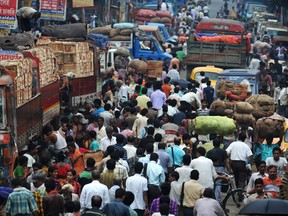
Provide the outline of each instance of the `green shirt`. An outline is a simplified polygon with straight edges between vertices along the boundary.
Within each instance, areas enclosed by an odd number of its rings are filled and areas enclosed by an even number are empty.
[[[23,167],[18,165],[15,169],[14,172],[14,174],[15,178],[20,177],[24,177],[24,171]]]
[[[176,54],[177,58],[181,61],[183,61],[185,56],[186,55],[184,51],[177,51]]]
[[[83,178],[92,179],[92,171],[83,171],[79,176],[79,178]]]
[[[95,140],[93,140],[90,145],[89,149],[92,150],[96,150],[94,151],[100,150],[99,145],[99,143]]]

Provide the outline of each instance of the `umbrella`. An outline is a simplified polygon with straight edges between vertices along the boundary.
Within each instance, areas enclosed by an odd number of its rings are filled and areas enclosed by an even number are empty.
[[[238,214],[239,215],[288,215],[288,201],[276,199],[266,199],[260,200],[262,199],[256,199],[256,200],[242,208]]]
[[[178,82],[181,88],[187,88],[187,86],[190,82],[186,80],[178,79],[172,79],[171,81],[170,79],[170,84],[175,84],[173,83]]]

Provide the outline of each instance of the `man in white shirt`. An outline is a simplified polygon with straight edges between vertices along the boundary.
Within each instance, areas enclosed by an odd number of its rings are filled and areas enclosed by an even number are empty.
[[[163,0],[161,4],[161,9],[160,7],[161,11],[167,11],[168,10],[168,6],[166,2],[164,1],[166,0]]]
[[[175,171],[179,173],[179,179],[178,181],[181,185],[184,181],[185,182],[190,180],[190,174],[192,170],[193,169],[189,166],[191,162],[191,156],[189,155],[184,155],[183,158],[183,166],[181,167],[176,168]]]
[[[100,172],[98,171],[93,171],[92,173],[92,177],[93,181],[90,183],[85,185],[82,190],[80,198],[81,212],[83,212],[86,208],[90,209],[92,208],[91,203],[91,198],[95,195],[101,196],[102,200],[101,210],[105,204],[110,203],[110,199],[109,195],[108,188],[107,186],[99,182],[100,176]]]
[[[257,54],[258,55],[254,55],[254,56],[251,60],[248,68],[251,69],[257,70],[260,66],[260,61],[261,63],[260,58],[260,56]]]
[[[107,127],[106,128],[106,135],[105,137],[101,139],[100,144],[100,151],[101,149],[104,153],[106,151],[108,146],[115,145],[117,142],[116,137],[113,136],[113,127],[109,126]]]
[[[261,178],[261,179],[265,177],[268,177],[268,174],[266,172],[266,163],[265,161],[261,161],[257,164],[257,168],[258,172],[252,174],[249,180],[249,182],[247,186],[246,192],[248,193],[246,194],[251,194],[255,193],[255,189],[254,186],[255,186],[254,184],[256,179]]]
[[[142,138],[141,135],[141,130],[147,126],[147,122],[148,118],[146,116],[148,112],[148,110],[149,109],[146,108],[142,109],[140,114],[142,115],[137,119],[134,122],[133,127],[132,125],[132,129],[134,132],[136,137],[140,139]]]
[[[201,107],[201,103],[200,98],[195,94],[197,93],[195,93],[191,91],[192,92],[189,92],[183,95],[180,101],[181,106],[183,106],[188,110],[186,111],[191,112],[192,110],[192,104],[195,100],[197,106],[200,107]]]
[[[148,207],[148,203],[147,194],[148,189],[147,184],[148,186],[147,179],[141,175],[143,169],[143,165],[141,162],[137,162],[134,167],[135,171],[135,175],[128,178],[126,182],[126,191],[129,191],[133,193],[135,198],[133,202],[130,206],[130,208],[134,209],[137,213],[139,215],[144,215],[145,211],[147,213],[149,209]]]
[[[278,147],[274,147],[273,152],[273,157],[268,157],[266,160],[266,164],[269,168],[270,165],[273,165],[277,167],[277,176],[281,178],[283,178],[285,173],[288,169],[287,165],[287,161],[286,158],[280,156],[282,152],[280,148]]]
[[[118,102],[121,102],[119,101],[123,100],[125,101],[129,99],[129,87],[122,82],[124,81],[118,80],[117,83],[118,89],[119,87],[118,96],[117,94],[118,98]]]
[[[180,200],[182,185],[183,184],[179,182],[179,173],[177,171],[173,171],[169,176],[169,180],[171,187],[170,193],[169,194],[169,198],[172,200],[176,201],[177,205],[180,206]]]
[[[34,25],[33,30],[36,28],[38,19],[41,17],[41,13],[36,11],[36,10],[31,7],[23,7],[19,9],[16,14],[18,23],[19,32],[31,31],[31,24],[30,20],[33,19],[34,19]]]
[[[190,166],[193,170],[198,170],[199,172],[199,178],[198,182],[205,188],[213,188],[214,186],[214,179],[216,179],[218,177],[215,169],[213,165],[213,161],[205,157],[206,152],[205,148],[201,147],[199,147],[198,146],[196,156],[197,154],[197,158],[192,160]]]
[[[209,14],[209,8],[206,3],[205,6],[204,5],[203,10],[204,16],[207,16],[208,18]]]
[[[172,79],[180,79],[180,75],[178,71],[177,70],[177,65],[175,64],[171,67],[174,69],[169,70],[167,76],[168,77],[170,77]]]
[[[246,138],[246,133],[241,132],[243,133],[240,133],[238,139],[240,140],[232,142],[226,150],[227,153],[230,158],[231,162],[231,168],[232,168],[235,179],[236,187],[239,188],[239,187],[243,189],[245,188],[245,183],[247,179],[247,171],[246,167],[250,169],[251,169],[252,154],[251,150],[248,145],[244,142]],[[246,160],[248,157],[248,162],[247,167],[246,164]],[[241,195],[240,199],[244,198]]]
[[[28,169],[32,169],[33,164],[36,162],[36,161],[33,156],[34,155],[38,154],[37,153],[37,145],[35,143],[31,142],[28,145],[28,152],[23,155],[26,156],[28,159],[27,167]]]
[[[129,136],[127,139],[127,143],[123,148],[126,150],[127,154],[127,160],[136,156],[136,154],[137,148],[133,145],[135,140],[136,139],[132,136]]]
[[[104,125],[105,127],[110,126],[110,122],[113,118],[113,114],[110,112],[111,108],[111,105],[108,103],[107,102],[104,106],[104,111],[99,114],[100,117],[103,117],[104,121]]]

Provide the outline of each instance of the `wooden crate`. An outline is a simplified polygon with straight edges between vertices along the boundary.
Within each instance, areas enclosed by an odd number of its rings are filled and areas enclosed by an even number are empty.
[[[76,53],[70,53],[68,54],[64,53],[63,56],[63,60],[64,64],[71,63],[77,63]]]
[[[75,53],[79,50],[76,48],[78,48],[76,43],[72,42],[64,42],[63,45],[63,52],[66,53]]]
[[[78,67],[79,69],[79,65],[77,68],[77,64],[73,63],[68,63],[70,64],[64,64],[64,65],[63,69],[64,73],[65,74],[69,72],[73,72],[75,75],[77,72]]]
[[[163,62],[161,61],[148,60],[147,63],[147,68],[148,70],[152,69],[161,68],[162,71],[163,66]]]
[[[63,52],[64,48],[63,42],[51,42],[50,41],[49,46],[54,52]]]
[[[160,69],[152,69],[148,70],[147,76],[153,78],[162,78],[162,68]]]

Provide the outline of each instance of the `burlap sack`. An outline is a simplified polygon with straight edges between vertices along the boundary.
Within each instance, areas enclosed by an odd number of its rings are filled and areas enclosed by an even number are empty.
[[[118,35],[119,35],[121,30],[119,29],[111,29],[110,33],[109,34],[109,38],[112,38]]]
[[[255,130],[256,135],[258,138],[277,137],[282,137],[284,133],[284,127],[285,119],[280,116],[275,118],[273,117],[277,115],[274,115],[270,117],[266,117],[258,119],[256,123],[256,132]]]
[[[118,35],[112,38],[109,38],[110,41],[130,41],[131,38],[128,36],[124,36]]]
[[[234,113],[233,119],[234,118],[238,124],[245,124],[252,125],[255,119],[254,118],[252,114],[248,114]]]
[[[121,29],[120,35],[123,36],[130,36],[131,34],[132,32],[133,34],[133,29],[123,29],[122,31]]]
[[[171,19],[172,17],[170,12],[168,11],[156,11],[157,18],[158,17],[167,17]]]
[[[147,17],[151,18],[156,17],[156,12],[152,10],[142,9],[140,9],[137,14],[138,17]]]
[[[237,113],[246,114],[250,114],[252,113],[254,109],[252,105],[246,102],[237,102],[235,106],[235,110]]]
[[[225,110],[227,109],[231,109],[232,107],[232,105],[230,103],[219,100],[215,100],[211,105],[210,108],[211,114],[215,115],[226,116]]]
[[[124,57],[128,57],[130,55],[129,50],[123,47],[121,47],[117,48],[117,50],[115,51],[115,55],[119,55]]]
[[[159,17],[154,17],[156,18],[151,18],[150,22],[160,23],[161,22],[161,18]]]
[[[130,67],[138,71],[146,71],[147,69],[147,63],[143,61],[136,59],[134,60],[133,60],[129,63],[128,67]]]
[[[231,81],[220,81],[217,87],[216,92],[217,97],[225,97],[225,92],[228,91],[233,90],[233,89],[235,85],[235,83]]]
[[[267,117],[273,115],[275,111],[275,107],[274,100],[273,98],[267,95],[253,95],[247,99],[247,102],[251,104],[252,105],[254,109],[252,113],[253,116],[257,119],[264,117]]]
[[[102,27],[98,27],[90,30],[90,33],[97,34],[109,35],[109,34],[111,30],[111,25],[109,25]]]
[[[160,21],[162,23],[171,23],[171,19],[167,17],[162,17]]]

